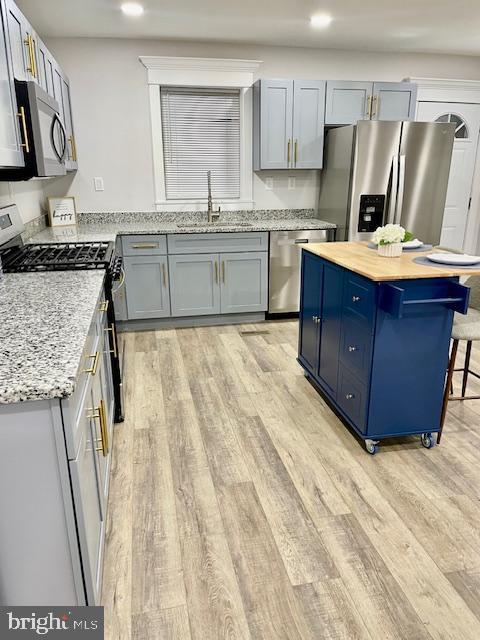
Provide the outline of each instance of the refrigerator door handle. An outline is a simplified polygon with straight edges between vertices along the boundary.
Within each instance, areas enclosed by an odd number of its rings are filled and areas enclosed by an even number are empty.
[[[392,159],[392,166],[391,173],[392,177],[391,182],[390,196],[387,223],[393,223],[395,219],[397,204],[398,179],[399,167],[399,158],[396,154]]]
[[[400,155],[399,158],[398,190],[398,194],[396,206],[395,217],[395,223],[398,224],[400,223],[402,213],[404,192],[405,186],[405,167],[406,155]]]

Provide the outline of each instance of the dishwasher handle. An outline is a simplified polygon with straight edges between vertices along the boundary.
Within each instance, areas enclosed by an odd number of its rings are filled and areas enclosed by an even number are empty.
[[[296,239],[294,240],[294,244],[299,244],[308,243],[309,241],[308,239],[304,238],[302,239]]]

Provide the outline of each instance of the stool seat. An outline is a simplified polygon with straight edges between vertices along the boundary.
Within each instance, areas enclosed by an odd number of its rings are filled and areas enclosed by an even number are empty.
[[[455,314],[455,317],[452,332],[452,338],[455,340],[462,340],[473,341],[480,340],[480,311],[472,308],[469,308],[467,315]]]

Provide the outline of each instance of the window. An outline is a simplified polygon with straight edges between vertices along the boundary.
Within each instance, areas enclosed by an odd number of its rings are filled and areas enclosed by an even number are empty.
[[[468,138],[468,131],[467,126],[463,119],[459,116],[455,114],[451,113],[447,113],[437,118],[435,122],[441,122],[443,123],[447,122],[451,122],[456,125],[455,132],[455,139],[464,139]]]
[[[160,97],[165,191],[166,200],[198,200],[207,198],[207,170],[212,172],[212,194],[214,199],[239,199],[241,190],[240,179],[240,158],[241,138],[240,115],[240,91],[236,89],[225,90],[219,89],[180,87],[161,87]]]

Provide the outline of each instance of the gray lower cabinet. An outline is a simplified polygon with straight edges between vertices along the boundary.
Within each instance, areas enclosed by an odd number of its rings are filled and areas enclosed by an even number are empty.
[[[140,255],[135,257],[129,256],[124,258],[124,266],[126,282],[126,295],[128,315],[128,319],[162,318],[170,316],[170,298],[167,256],[161,255]]]
[[[335,81],[327,81],[325,119],[325,125],[344,125],[353,124],[360,120],[414,120],[415,114],[417,89],[416,85],[408,83],[379,82]]]
[[[220,314],[220,290],[219,286],[220,268],[218,254],[194,254],[192,255],[172,255],[168,256],[171,291],[171,306],[172,316],[189,316],[215,314]]]
[[[318,169],[323,167],[323,151],[325,88],[325,81],[313,81],[270,79],[262,79],[255,82],[253,97],[253,124],[254,170],[295,169]]]
[[[268,302],[268,252],[253,252],[251,253],[228,253],[220,254],[221,288],[221,303],[220,307],[221,313],[234,313],[257,312],[266,311]]]

